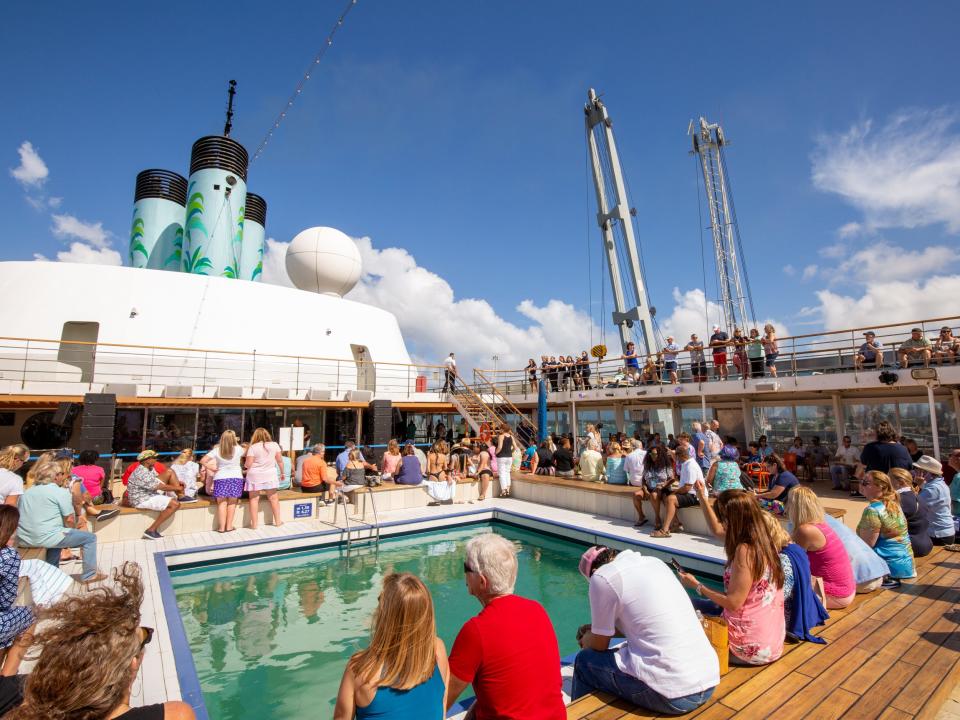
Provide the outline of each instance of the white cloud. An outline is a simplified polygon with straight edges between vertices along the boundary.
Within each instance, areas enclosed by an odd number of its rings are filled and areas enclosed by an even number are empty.
[[[10,175],[26,188],[39,188],[50,174],[46,164],[29,141],[24,141],[17,150],[20,156],[20,163],[17,167],[10,170]]]
[[[113,265],[118,266],[123,264],[120,254],[111,248],[94,248],[87,244],[80,242],[73,242],[68,250],[57,252],[56,261],[85,264]],[[46,257],[40,254],[34,254],[34,259],[38,261],[50,261]]]
[[[834,280],[848,282],[852,280],[864,283],[885,283],[890,281],[920,279],[943,273],[960,259],[960,253],[954,248],[940,245],[928,247],[914,251],[892,245],[885,241],[878,241],[854,253],[839,264]]]
[[[683,292],[675,286],[672,293],[674,305],[671,315],[665,318],[660,318],[659,325],[663,336],[673,335],[680,344],[686,343],[695,332],[704,342],[712,333],[712,325],[718,324],[731,334],[731,330],[725,327],[721,306],[712,300],[705,304],[704,290],[697,288]],[[764,324],[771,322],[776,328],[779,336],[784,336],[789,332],[783,322],[770,318],[758,320],[757,329],[761,330]]]
[[[47,197],[47,203],[48,207],[56,209],[59,208],[62,202],[63,198],[59,197]]]
[[[817,275],[818,271],[818,266],[815,264],[811,264],[804,267],[801,280],[806,281],[813,278]]]
[[[847,239],[858,235],[865,230],[864,229],[860,222],[849,222],[837,229],[837,236],[842,239]]]
[[[818,137],[813,159],[812,181],[818,189],[839,194],[864,214],[866,228],[902,227],[909,228],[942,223],[952,232],[960,232],[960,133],[957,128],[960,117],[957,112],[946,109],[930,110],[914,109],[896,113],[883,126],[875,129],[872,119],[853,125],[846,133]]]
[[[817,292],[819,305],[810,309],[821,317],[824,328],[828,330],[855,327],[868,327],[880,321],[889,324],[939,317],[950,314],[946,310],[945,299],[960,297],[960,275],[933,277],[925,281],[899,281],[880,284],[868,284],[860,296],[843,295],[827,290]]]
[[[822,257],[829,259],[840,259],[846,256],[849,250],[846,244],[842,242],[838,242],[831,245],[825,246],[818,250],[818,254]]]
[[[53,214],[51,217],[53,221],[52,231],[55,237],[81,240],[97,248],[106,248],[109,244],[111,233],[104,229],[101,222],[91,223],[82,221],[74,216]]]
[[[273,238],[267,238],[265,245],[263,259],[262,282],[290,287],[294,287],[286,272],[285,261],[286,250],[290,243],[278,241]]]
[[[796,272],[795,268],[792,264],[788,264],[783,267],[783,271],[786,275],[790,276],[794,276]]]

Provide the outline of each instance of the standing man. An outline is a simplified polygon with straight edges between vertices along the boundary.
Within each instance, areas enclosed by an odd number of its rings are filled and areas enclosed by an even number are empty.
[[[678,355],[681,350],[680,346],[676,343],[673,336],[668,336],[666,344],[662,351],[664,362],[664,369],[669,372],[671,384],[678,384],[678,366],[677,359]]]
[[[842,444],[837,450],[834,456],[835,461],[830,468],[831,477],[833,482],[833,489],[849,490],[850,479],[854,474],[856,466],[859,462],[860,456],[860,451],[852,445],[851,436],[845,435],[842,439]]]
[[[467,686],[472,684],[477,699],[472,709],[474,720],[565,720],[566,713],[561,690],[560,660],[558,644],[549,616],[539,603],[513,594],[518,570],[515,545],[493,532],[472,538],[467,544],[464,571],[467,591],[482,604],[481,613],[466,622],[456,638],[450,656],[450,673],[447,691],[447,711],[454,704]]]
[[[704,351],[704,346],[703,342],[699,340],[697,334],[692,334],[689,342],[684,349],[690,353],[691,367],[691,373],[695,382],[707,382],[707,374]]]
[[[619,551],[596,545],[585,552],[579,563],[580,573],[588,580],[591,623],[577,634],[581,650],[576,656],[571,698],[575,700],[593,691],[607,692],[659,715],[683,714],[695,710],[709,699],[720,680],[718,659],[681,584],[662,560],[629,550]],[[626,642],[610,648],[613,636],[624,635]]]
[[[444,361],[445,371],[445,375],[444,392],[450,393],[455,385],[455,378],[457,374],[455,356],[452,351]]]
[[[708,456],[708,461],[711,465],[719,455],[719,453],[723,446],[723,442],[719,434],[720,425],[718,420],[714,419],[708,423],[704,423],[704,431],[707,437],[707,446],[704,453]]]
[[[729,335],[721,330],[719,325],[714,325],[712,334],[709,341],[713,354],[714,375],[718,379],[726,380],[728,376],[727,359],[727,354],[726,350],[729,339]]]

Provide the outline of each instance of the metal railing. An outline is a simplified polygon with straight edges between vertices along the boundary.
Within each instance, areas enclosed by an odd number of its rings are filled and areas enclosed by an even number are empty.
[[[28,338],[0,337],[0,383],[6,382],[6,392],[28,392],[55,383],[75,384],[79,390],[90,391],[96,386],[136,385],[150,393],[172,386],[188,387],[202,394],[224,387],[235,387],[253,395],[270,389],[289,390],[292,400],[310,390],[329,390],[333,399],[340,399],[347,390],[370,390],[379,395],[410,396],[421,392],[438,393],[442,387],[444,368],[440,366],[264,353],[256,350],[247,352]]]
[[[878,369],[874,362],[867,362],[858,370],[855,361],[866,331],[873,331],[882,345],[882,368],[895,370],[898,366],[898,347],[910,337],[910,330],[918,326],[933,348],[943,325],[955,331],[960,327],[960,315],[938,318],[777,338],[778,355],[775,361],[776,377],[780,379],[834,373],[877,373]],[[504,395],[536,398],[538,389],[530,382],[529,370],[523,369],[479,370]],[[632,385],[636,381],[626,372],[624,359],[618,356],[598,361],[591,358],[589,384],[593,389]],[[759,377],[774,378],[764,356],[760,373],[752,374],[745,346],[741,355],[743,371],[735,364],[736,348],[726,347],[728,379],[746,384],[746,380]],[[586,389],[573,373],[561,369],[556,376],[545,377],[550,391]],[[677,358],[678,383],[697,383],[690,351],[682,350]],[[645,384],[670,383],[669,372],[656,362],[650,377],[645,378]],[[707,346],[704,351],[704,363],[708,382],[716,381],[712,350]],[[930,364],[960,363],[960,353],[938,357],[935,351]],[[639,358],[641,376],[647,358]],[[540,380],[543,376],[539,366],[535,377]],[[912,366],[920,365],[920,360],[913,360]],[[676,341],[683,348],[685,342]]]

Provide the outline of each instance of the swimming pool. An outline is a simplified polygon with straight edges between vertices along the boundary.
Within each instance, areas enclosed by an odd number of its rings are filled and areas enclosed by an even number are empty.
[[[468,539],[490,529],[519,545],[517,593],[540,601],[547,609],[557,634],[562,656],[576,651],[575,630],[590,618],[586,584],[576,569],[584,544],[497,522],[488,522],[385,539],[376,546],[333,547],[258,559],[171,570],[172,585],[210,720],[256,717],[262,720],[325,717],[331,715],[345,660],[366,642],[383,577],[391,572],[413,572],[423,579],[433,594],[438,632],[449,650],[461,625],[480,610],[480,604],[466,592],[463,576],[463,550]]]

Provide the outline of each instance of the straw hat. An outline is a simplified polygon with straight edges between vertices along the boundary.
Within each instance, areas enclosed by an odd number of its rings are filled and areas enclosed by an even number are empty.
[[[936,476],[942,476],[942,464],[936,459],[927,455],[922,455],[919,460],[913,463],[913,466],[924,471]]]

